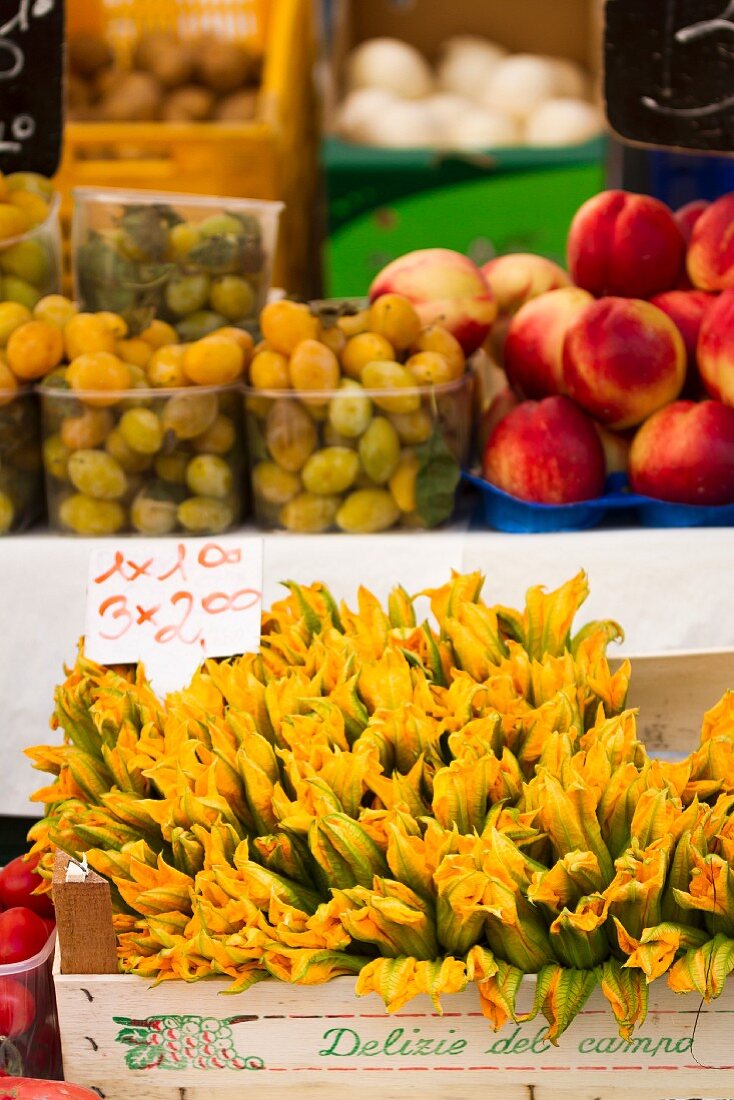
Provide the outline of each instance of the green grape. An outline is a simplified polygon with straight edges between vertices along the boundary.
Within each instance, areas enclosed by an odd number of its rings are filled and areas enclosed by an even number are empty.
[[[371,479],[378,484],[383,484],[388,481],[397,467],[400,457],[400,442],[396,431],[392,424],[384,417],[375,417],[359,441],[359,454],[364,470]]]
[[[385,530],[393,526],[398,519],[400,514],[398,506],[390,493],[383,489],[360,489],[350,494],[338,510],[336,517],[336,522],[340,529],[349,533],[373,533]]]
[[[155,470],[158,477],[166,482],[181,485],[186,484],[186,471],[191,457],[187,452],[175,451],[167,455],[159,455],[155,460]]]
[[[341,499],[335,496],[322,496],[304,492],[287,502],[280,511],[280,524],[291,531],[305,533],[318,533],[326,531],[333,525]]]
[[[274,462],[262,461],[255,466],[252,472],[252,482],[255,495],[270,504],[281,505],[285,504],[301,490],[301,481],[297,474],[284,470]]]
[[[179,439],[192,439],[206,431],[212,424],[216,418],[218,410],[216,394],[208,393],[183,392],[172,396],[167,400],[160,420],[165,431],[171,430]]]
[[[332,398],[329,404],[329,422],[332,428],[341,435],[350,438],[356,438],[362,435],[369,425],[372,413],[372,404],[370,399],[365,393],[360,383],[351,379],[343,379],[340,384],[340,393]]]
[[[226,319],[220,314],[210,310],[201,309],[193,312],[176,324],[176,330],[182,342],[194,342],[227,325]]]
[[[200,222],[198,226],[199,233],[202,237],[207,238],[218,236],[225,236],[231,234],[240,236],[243,232],[243,226],[239,219],[233,215],[225,213],[212,215]]]
[[[192,440],[193,449],[200,453],[217,454],[224,455],[231,451],[235,444],[237,436],[235,425],[231,418],[219,414],[208,429]]]
[[[179,316],[184,316],[202,309],[206,305],[210,291],[210,279],[208,275],[200,274],[185,274],[175,275],[168,284],[165,291],[165,301],[168,309]]]
[[[244,277],[232,275],[224,275],[214,280],[212,284],[209,301],[212,309],[231,322],[239,321],[247,317],[253,312],[255,301],[253,289],[250,283]]]
[[[65,499],[59,508],[59,518],[61,525],[80,535],[95,536],[112,535],[124,526],[126,516],[124,508],[116,501],[96,500],[80,492]]]
[[[12,501],[9,495],[4,492],[0,492],[0,535],[5,534],[11,529],[15,515],[15,509]]]
[[[325,448],[311,455],[303,468],[302,475],[304,487],[308,492],[321,495],[329,495],[341,493],[350,487],[358,474],[360,463],[357,453],[352,449],[337,446]]]
[[[197,496],[224,499],[232,492],[233,484],[233,477],[231,468],[225,460],[218,456],[202,454],[193,458],[188,466],[186,474],[186,482],[192,493]]]
[[[233,524],[236,517],[234,508],[231,502],[204,496],[193,496],[184,501],[179,505],[177,513],[178,522],[186,530],[193,533],[212,534],[221,533]]]
[[[68,476],[74,487],[87,496],[97,500],[115,500],[123,497],[128,488],[128,482],[124,471],[118,462],[110,455],[104,451],[85,449],[76,451],[70,456],[68,464]]]
[[[23,305],[32,310],[41,297],[41,291],[25,280],[13,275],[5,275],[2,280],[2,295],[4,300],[16,302]]]
[[[51,476],[59,480],[66,480],[68,472],[68,461],[71,454],[70,450],[57,434],[48,437],[43,443],[43,456],[45,468]]]
[[[150,455],[156,454],[161,448],[163,443],[163,428],[156,414],[152,410],[144,408],[129,408],[122,416],[118,424],[118,430],[128,447],[139,454]]]
[[[143,490],[137,494],[132,503],[130,513],[132,526],[139,532],[149,535],[164,535],[173,531],[177,524],[177,503],[171,499],[159,499]]]
[[[106,450],[120,465],[126,473],[131,474],[141,473],[150,468],[152,461],[152,456],[133,449],[128,443],[118,427],[111,430],[104,444]]]

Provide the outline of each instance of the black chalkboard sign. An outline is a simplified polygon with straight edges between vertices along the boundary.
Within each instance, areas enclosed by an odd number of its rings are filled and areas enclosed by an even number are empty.
[[[622,139],[652,145],[713,152],[734,152],[734,0],[633,0],[607,0],[605,38],[605,95],[608,121],[613,129]]]
[[[55,174],[60,159],[63,118],[63,72],[64,0],[0,0],[0,168],[3,172],[32,171],[48,176]]]

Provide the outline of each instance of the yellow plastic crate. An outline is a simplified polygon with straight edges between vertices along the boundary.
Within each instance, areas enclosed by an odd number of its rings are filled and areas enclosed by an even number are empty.
[[[242,42],[264,55],[263,75],[256,121],[240,123],[173,123],[157,122],[107,123],[70,122],[66,125],[63,158],[55,183],[62,195],[62,216],[69,219],[73,186],[112,186],[285,201],[273,282],[291,292],[310,296],[318,292],[314,260],[319,248],[313,234],[318,140],[313,82],[314,34],[311,0],[77,0],[68,6],[69,35],[83,29],[104,32],[116,48],[123,63],[139,33],[156,28],[171,28],[186,36],[206,29]],[[94,155],[112,144],[124,154],[118,158]]]

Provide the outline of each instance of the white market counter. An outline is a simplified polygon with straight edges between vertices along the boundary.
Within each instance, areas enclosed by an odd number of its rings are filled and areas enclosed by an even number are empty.
[[[337,597],[352,600],[360,583],[384,597],[397,582],[412,592],[445,582],[451,569],[481,569],[486,575],[485,598],[518,607],[528,586],[540,583],[553,588],[583,567],[589,574],[592,593],[579,619],[614,618],[625,628],[626,640],[619,652],[642,654],[681,649],[704,649],[734,646],[734,532],[730,529],[602,529],[582,533],[522,536],[485,532],[416,533],[363,536],[265,535],[264,600],[266,607],[277,597],[279,580],[325,581]],[[47,741],[54,686],[63,677],[63,662],[72,662],[84,622],[86,577],[90,548],[102,546],[102,541],[28,534],[0,540],[1,616],[0,645],[0,752],[0,815],[25,815],[33,812],[27,797],[44,780],[22,755],[22,748]]]

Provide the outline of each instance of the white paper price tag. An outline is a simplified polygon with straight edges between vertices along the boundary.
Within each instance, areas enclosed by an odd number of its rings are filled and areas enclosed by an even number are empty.
[[[261,538],[216,537],[197,539],[172,539],[128,540],[91,552],[87,593],[85,653],[93,660],[103,664],[142,662],[158,695],[184,687],[204,658],[236,655],[259,648],[262,599],[263,542]]]

